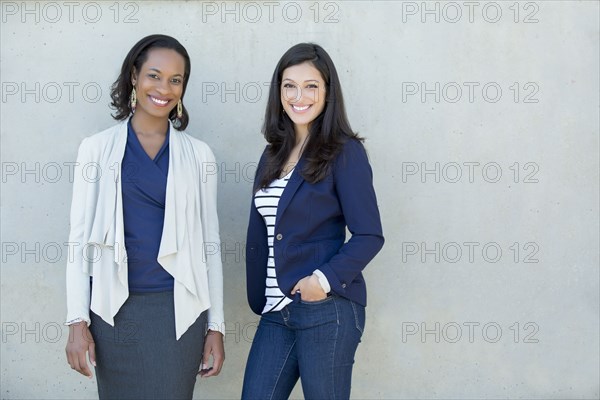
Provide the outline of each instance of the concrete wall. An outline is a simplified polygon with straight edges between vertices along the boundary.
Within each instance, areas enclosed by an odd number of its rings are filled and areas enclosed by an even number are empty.
[[[257,319],[246,305],[243,248],[253,168],[264,145],[260,130],[270,76],[278,59],[291,45],[305,41],[317,41],[329,51],[340,73],[352,126],[367,138],[387,243],[366,271],[369,293],[367,328],[354,365],[353,399],[599,398],[599,288],[598,257],[599,3],[595,1],[505,2],[298,1],[294,2],[5,2],[1,3],[1,154],[2,158],[1,397],[19,399],[96,398],[95,383],[71,371],[64,358],[68,330],[61,325],[65,316],[64,279],[71,188],[70,167],[81,139],[111,125],[108,91],[128,50],[139,38],[152,33],[172,34],[186,46],[192,58],[192,74],[185,103],[192,114],[188,132],[210,144],[220,163],[219,208],[224,255],[227,360],[221,376],[197,383],[195,398],[239,398],[244,366]],[[298,385],[293,398],[303,397]]]

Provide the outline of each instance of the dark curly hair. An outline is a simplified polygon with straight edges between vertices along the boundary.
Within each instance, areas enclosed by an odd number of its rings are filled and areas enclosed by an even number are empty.
[[[266,168],[262,168],[257,177],[258,184],[256,188],[265,188],[275,179],[279,177],[290,154],[295,144],[295,135],[294,124],[287,114],[283,113],[283,107],[281,103],[281,84],[283,72],[286,68],[307,62],[311,63],[321,74],[325,82],[326,95],[324,109],[320,114],[309,126],[309,139],[304,153],[307,161],[300,173],[305,180],[310,183],[316,183],[328,176],[333,161],[347,139],[365,140],[352,131],[345,110],[341,86],[336,69],[329,55],[321,46],[311,43],[300,43],[290,48],[282,57],[278,63],[272,76],[262,133],[269,144],[265,154],[265,164]]]
[[[185,62],[185,69],[183,81],[183,90],[181,98],[183,100],[191,70],[191,63],[189,55],[183,45],[178,41],[172,37],[165,35],[155,34],[143,38],[132,47],[122,64],[120,75],[111,87],[111,108],[115,109],[116,113],[112,115],[113,118],[120,121],[127,119],[132,113],[130,102],[130,97],[133,87],[131,80],[134,69],[139,72],[148,56],[148,51],[154,48],[162,48],[174,50],[184,58]],[[180,119],[181,124],[175,129],[180,130],[184,130],[187,126],[189,122],[189,115],[184,104],[183,109],[183,115]],[[169,113],[169,119],[173,122],[176,118],[176,107]]]

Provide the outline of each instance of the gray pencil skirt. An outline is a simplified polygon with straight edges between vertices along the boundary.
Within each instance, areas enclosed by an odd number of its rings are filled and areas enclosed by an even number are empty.
[[[96,345],[96,375],[100,399],[192,399],[194,386],[201,361],[206,327],[206,311],[202,314],[180,339],[176,341],[173,291],[154,293],[131,293],[115,317],[115,327],[111,326],[92,312],[90,329]]]

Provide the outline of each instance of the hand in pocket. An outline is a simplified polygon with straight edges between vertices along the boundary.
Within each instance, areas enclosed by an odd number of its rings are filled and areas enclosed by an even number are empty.
[[[328,296],[323,289],[319,281],[318,277],[314,274],[306,277],[299,280],[292,290],[291,294],[293,295],[299,292],[302,300],[307,302],[323,300]]]

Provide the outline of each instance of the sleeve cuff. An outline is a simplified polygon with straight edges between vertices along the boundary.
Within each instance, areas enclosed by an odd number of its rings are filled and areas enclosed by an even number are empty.
[[[81,322],[85,321],[89,328],[91,321],[88,319],[80,318],[76,318],[69,321],[65,322],[65,325],[68,326]]]
[[[315,274],[318,278],[319,282],[325,293],[329,293],[331,291],[331,287],[328,280],[324,274],[323,272],[318,269],[317,269],[312,273]]]
[[[222,312],[219,314],[215,313],[211,313],[209,308],[207,325],[206,329],[219,332],[225,335],[225,323]]]

